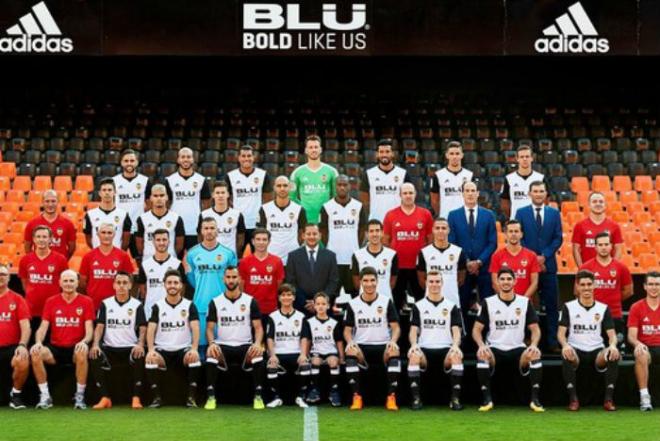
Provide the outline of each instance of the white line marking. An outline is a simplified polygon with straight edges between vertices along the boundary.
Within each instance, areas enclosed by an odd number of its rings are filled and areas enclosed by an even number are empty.
[[[597,36],[598,34],[594,26],[580,2],[577,2],[568,8],[568,11],[571,13],[583,35],[588,36]]]
[[[36,15],[45,31],[49,35],[60,35],[62,34],[58,26],[54,20],[49,10],[43,1],[31,7]]]
[[[304,428],[303,441],[319,441],[318,422],[318,415],[316,406],[312,406],[304,409]]]
[[[42,33],[39,27],[32,14],[28,13],[19,19],[20,23],[26,31],[27,34],[32,35],[41,35]]]
[[[564,14],[555,20],[564,35],[570,36],[579,35],[578,31],[573,24],[568,14]]]

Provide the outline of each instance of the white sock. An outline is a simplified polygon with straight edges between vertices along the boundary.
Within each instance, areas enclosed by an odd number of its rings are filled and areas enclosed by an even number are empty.
[[[40,392],[40,394],[44,396],[45,397],[49,397],[50,395],[48,385],[48,383],[43,383],[38,385]]]
[[[649,395],[649,391],[648,388],[643,388],[645,389],[640,389],[640,396],[645,397],[643,396],[647,396]]]
[[[86,385],[84,384],[77,384],[76,391],[77,394],[84,394],[86,387]]]
[[[21,390],[15,389],[17,388],[12,387],[11,394],[13,395],[17,395],[21,393]]]

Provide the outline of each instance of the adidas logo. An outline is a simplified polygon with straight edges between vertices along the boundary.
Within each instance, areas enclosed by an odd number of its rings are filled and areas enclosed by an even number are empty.
[[[555,20],[555,24],[548,27],[543,30],[543,35],[550,38],[540,38],[535,41],[534,47],[537,52],[542,53],[606,53],[610,51],[609,40],[605,38],[598,38],[598,33],[580,2],[577,2],[568,8],[568,12],[562,15]]]
[[[73,51],[73,43],[71,39],[61,37],[62,33],[46,5],[43,1],[33,6],[31,11],[20,18],[18,23],[8,28],[6,32],[10,37],[0,38],[0,52],[7,53],[69,53]]]

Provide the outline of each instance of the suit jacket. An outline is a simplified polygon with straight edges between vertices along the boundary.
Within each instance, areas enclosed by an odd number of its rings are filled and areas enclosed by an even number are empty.
[[[448,216],[448,221],[450,229],[449,240],[452,243],[462,248],[468,260],[481,260],[482,264],[480,269],[480,273],[488,273],[488,269],[491,256],[497,248],[497,242],[496,219],[492,211],[477,205],[477,215],[476,224],[473,232],[470,231],[468,220],[465,211],[463,207],[451,211]]]
[[[538,255],[543,255],[545,259],[546,273],[557,273],[557,268],[556,253],[562,245],[563,240],[561,219],[560,212],[556,209],[549,206],[544,206],[543,222],[542,229],[538,229],[532,205],[528,205],[517,210],[515,218],[521,222],[523,234],[522,243],[523,246],[532,250]]]
[[[323,291],[332,298],[337,295],[337,289],[339,284],[336,257],[335,253],[325,248],[319,247],[316,258],[314,274],[311,275],[309,257],[306,247],[303,246],[289,253],[286,268],[286,282],[295,286],[299,292],[304,293],[305,299],[311,299],[318,291]]]

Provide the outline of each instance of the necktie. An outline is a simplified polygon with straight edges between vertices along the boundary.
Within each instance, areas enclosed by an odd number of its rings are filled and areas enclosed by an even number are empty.
[[[310,250],[309,253],[310,272],[312,274],[314,274],[315,268],[315,260],[314,255],[315,251],[314,250]]]
[[[474,233],[475,224],[474,213],[474,209],[472,208],[473,209],[469,209],[470,214],[469,215],[469,224],[470,232],[473,233]]]
[[[542,218],[540,213],[541,209],[542,208],[535,208],[536,212],[536,220],[537,228],[540,230],[542,227]]]

